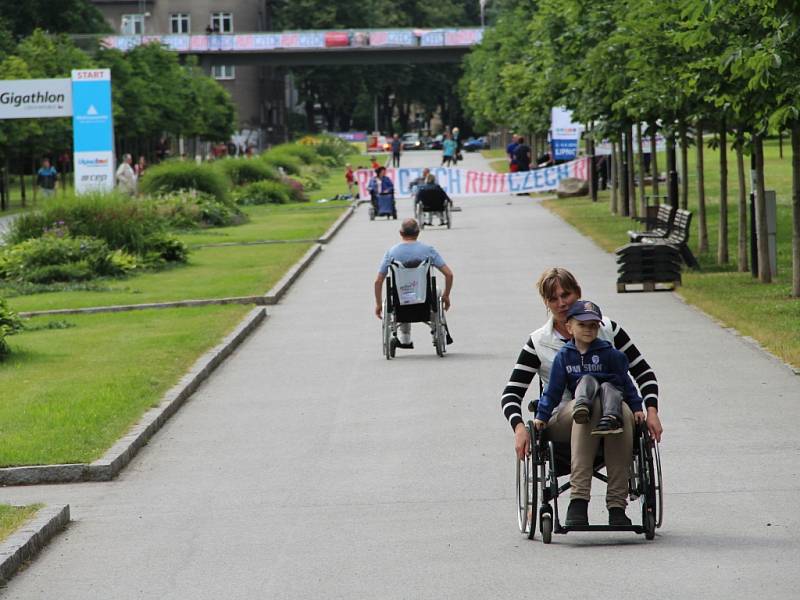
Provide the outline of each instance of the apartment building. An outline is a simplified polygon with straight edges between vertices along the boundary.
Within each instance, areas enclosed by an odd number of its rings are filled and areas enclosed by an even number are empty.
[[[116,33],[128,35],[201,34],[212,30],[222,33],[266,31],[270,28],[268,9],[269,0],[90,0],[104,16]],[[230,92],[237,109],[238,121],[237,142],[261,147],[285,141],[288,135],[285,96],[286,78],[284,70],[263,66],[231,65],[211,66],[209,73]]]

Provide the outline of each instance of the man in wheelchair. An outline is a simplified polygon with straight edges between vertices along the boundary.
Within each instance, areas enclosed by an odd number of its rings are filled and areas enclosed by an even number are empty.
[[[596,423],[591,432],[592,436],[608,438],[622,436],[624,412],[632,413],[635,423],[644,423],[643,401],[628,375],[629,364],[625,354],[615,348],[608,342],[597,338],[602,315],[599,306],[587,300],[578,300],[569,308],[566,324],[572,338],[557,354],[553,363],[548,385],[538,403],[533,423],[536,431],[543,431],[546,427],[557,429],[559,421],[566,417],[572,419],[576,425],[587,426],[591,420]],[[570,480],[571,488],[571,499],[565,522],[566,526],[588,526],[588,507],[592,475],[592,469],[587,469],[577,472],[573,469]],[[625,513],[628,479],[627,473],[608,467],[607,505],[610,526],[632,526]],[[571,415],[559,415],[561,419],[551,418],[554,409],[561,401],[566,387],[575,397]],[[630,456],[629,441],[605,445],[605,452],[617,452],[621,449]],[[600,409],[599,421],[591,418],[594,406]],[[592,452],[596,451],[597,444],[592,444]],[[591,460],[582,462],[591,465]]]
[[[443,188],[436,183],[436,179],[433,174],[428,173],[423,184],[418,187],[415,198],[415,202],[416,212],[422,222],[424,217],[423,225],[432,225],[432,220],[434,213],[438,216],[439,221],[439,225],[444,225],[449,218],[447,207],[453,203]]]
[[[382,289],[391,265],[395,262],[408,266],[417,265],[427,260],[445,276],[445,288],[440,299],[445,310],[449,310],[450,304],[450,295],[454,278],[453,272],[434,248],[418,241],[420,230],[418,222],[413,217],[402,221],[400,232],[401,242],[395,245],[386,252],[380,265],[374,285],[375,303],[375,314],[379,319],[383,319]],[[393,346],[410,350],[414,347],[411,338],[411,323],[401,323],[397,327],[397,340],[392,340]]]

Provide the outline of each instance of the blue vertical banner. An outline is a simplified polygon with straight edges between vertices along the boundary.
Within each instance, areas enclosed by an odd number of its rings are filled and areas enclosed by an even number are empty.
[[[114,187],[114,140],[110,69],[94,69],[92,70],[73,70],[71,74],[72,86],[74,156],[75,174],[75,189],[78,194],[94,191],[111,191]]]

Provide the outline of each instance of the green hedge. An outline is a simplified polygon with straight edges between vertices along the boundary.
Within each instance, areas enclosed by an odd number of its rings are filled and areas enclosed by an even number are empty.
[[[221,172],[235,185],[242,185],[256,181],[269,180],[277,180],[279,177],[277,170],[265,162],[260,160],[241,158],[230,158],[222,160],[216,161],[213,167]]]
[[[154,204],[159,215],[164,218],[170,227],[183,230],[201,227],[221,227],[241,224],[247,220],[246,215],[234,204],[226,202],[220,202],[210,195],[192,190],[171,193],[153,197],[146,201]]]
[[[162,194],[192,189],[212,195],[221,202],[227,201],[231,182],[221,170],[213,168],[206,164],[198,164],[188,161],[173,160],[164,162],[149,168],[145,173],[139,183],[139,190],[146,194]]]
[[[11,352],[6,340],[6,337],[15,333],[22,328],[22,322],[16,314],[8,308],[7,304],[4,298],[0,297],[0,361]]]
[[[299,158],[291,154],[278,149],[271,149],[261,155],[261,160],[266,164],[276,169],[281,168],[287,175],[295,175],[300,174],[302,162]]]
[[[245,205],[258,205],[271,203],[276,204],[285,204],[293,201],[293,194],[291,188],[285,183],[273,181],[259,181],[247,185],[234,192],[238,204]]]

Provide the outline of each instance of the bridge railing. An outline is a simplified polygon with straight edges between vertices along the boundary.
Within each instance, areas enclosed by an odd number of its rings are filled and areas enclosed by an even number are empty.
[[[442,48],[469,47],[481,42],[484,30],[480,28],[445,28],[441,29],[377,29],[319,30],[273,32],[141,35],[73,36],[80,44],[99,41],[102,46],[126,51],[143,44],[158,43],[176,52],[189,54],[231,52],[238,53],[280,51],[314,51],[325,50],[395,48]]]

